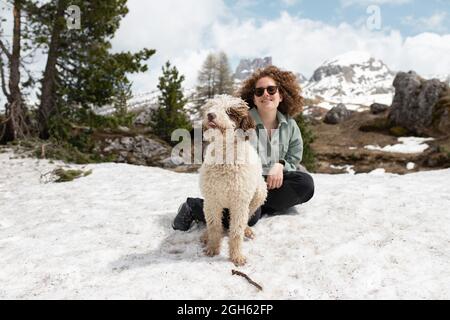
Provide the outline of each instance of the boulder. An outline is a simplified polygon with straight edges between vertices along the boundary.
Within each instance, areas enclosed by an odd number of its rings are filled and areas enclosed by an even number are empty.
[[[105,140],[102,153],[106,155],[116,155],[116,161],[119,162],[141,165],[158,166],[163,166],[167,162],[167,158],[170,158],[171,154],[171,148],[167,143],[141,135],[134,136],[120,137]]]
[[[444,93],[448,90],[448,85],[436,79],[426,80],[422,78],[412,71],[407,73],[403,72],[399,72],[395,78],[393,83],[395,90],[395,94],[388,118],[393,126],[400,126],[415,134],[421,135],[429,133],[433,122],[433,115],[435,106]]]
[[[334,107],[325,115],[324,122],[328,124],[337,124],[342,122],[347,119],[351,116],[353,112],[352,111],[348,110],[344,104],[338,104],[338,105]]]

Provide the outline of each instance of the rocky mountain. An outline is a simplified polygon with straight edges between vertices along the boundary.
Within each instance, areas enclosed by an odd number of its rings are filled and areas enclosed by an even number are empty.
[[[308,98],[314,99],[318,97],[323,102],[319,105],[328,109],[340,103],[346,104],[349,109],[358,109],[376,102],[381,103],[390,104],[394,93],[394,89],[392,85],[395,75],[381,60],[376,59],[365,52],[352,51],[328,60],[315,70],[309,81],[303,85],[304,95]]]
[[[260,68],[263,68],[272,65],[272,57],[267,57],[263,58],[257,58],[252,60],[248,59],[241,59],[239,64],[238,65],[234,74],[234,78],[236,82],[240,82],[244,80],[248,77],[255,71]]]
[[[422,75],[423,78],[428,80],[435,79],[436,79],[449,85],[450,85],[450,74],[432,74],[430,75]]]
[[[295,74],[297,78],[299,83],[302,85],[306,84],[308,82],[308,78],[302,74],[297,72],[296,74],[295,72]]]

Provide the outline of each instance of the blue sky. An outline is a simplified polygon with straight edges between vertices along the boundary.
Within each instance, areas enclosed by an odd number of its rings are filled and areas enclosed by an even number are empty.
[[[241,19],[254,19],[259,22],[274,19],[279,16],[282,11],[286,11],[291,15],[323,22],[334,25],[345,23],[357,26],[368,17],[367,8],[371,5],[377,5],[380,9],[382,21],[382,29],[393,29],[398,30],[405,36],[410,36],[427,31],[442,34],[450,32],[450,0],[327,0],[281,0],[267,1],[245,0],[225,0],[235,16]]]

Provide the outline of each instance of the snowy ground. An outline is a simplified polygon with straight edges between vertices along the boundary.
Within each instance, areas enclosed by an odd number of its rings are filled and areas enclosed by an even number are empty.
[[[254,227],[257,239],[243,243],[249,264],[239,269],[265,288],[260,292],[243,278],[231,274],[234,265],[228,261],[226,240],[220,256],[214,258],[204,257],[199,239],[204,226],[196,226],[188,233],[171,230],[170,224],[180,203],[188,196],[199,196],[198,174],[180,174],[155,168],[118,164],[87,165],[94,173],[69,183],[40,183],[40,174],[53,170],[58,165],[31,159],[9,159],[10,153],[0,153],[0,298],[87,299],[137,299],[369,299],[450,299],[450,170],[416,173],[404,176],[380,173],[352,175],[315,175],[316,195],[309,203],[299,207],[299,214],[264,218]]]
[[[421,153],[428,149],[429,145],[424,142],[435,140],[433,138],[411,137],[398,137],[399,144],[392,145],[388,145],[384,147],[376,146],[371,145],[365,146],[366,149],[386,152],[403,153],[409,154],[414,153]]]

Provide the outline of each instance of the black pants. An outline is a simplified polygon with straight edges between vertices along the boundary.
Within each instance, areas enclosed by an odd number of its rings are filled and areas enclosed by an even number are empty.
[[[263,214],[270,214],[274,215],[279,214],[283,214],[285,210],[296,205],[304,203],[308,201],[313,197],[314,191],[314,182],[311,176],[307,173],[297,171],[283,172],[283,183],[281,187],[277,189],[268,190],[268,195],[266,201],[253,217],[249,221],[249,226],[253,226]],[[197,220],[205,222],[205,219],[203,209],[203,199],[199,198],[188,198],[187,203],[191,209],[194,217]],[[228,209],[224,209],[223,219],[222,221],[225,228],[228,228],[229,224],[229,214]]]

